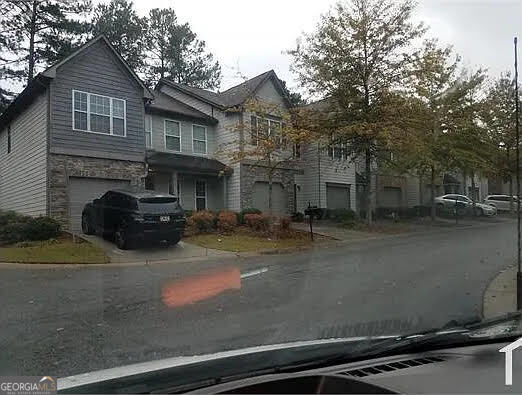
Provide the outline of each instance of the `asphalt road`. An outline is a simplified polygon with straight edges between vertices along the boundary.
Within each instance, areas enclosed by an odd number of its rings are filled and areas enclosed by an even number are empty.
[[[480,227],[449,229],[435,233],[412,235],[356,243],[350,246],[315,250],[294,255],[264,256],[255,258],[144,266],[116,267],[85,267],[49,269],[37,268],[25,269],[0,267],[0,335],[0,375],[51,375],[61,377],[111,367],[175,356],[199,354],[264,344],[332,337],[402,333],[446,325],[450,320],[467,320],[481,315],[483,290],[497,272],[515,262],[515,223],[509,221]],[[194,293],[195,288],[207,290],[207,299],[184,305],[186,300],[204,298],[203,294]],[[224,282],[231,288],[211,297]],[[240,271],[244,278],[230,278]],[[170,290],[170,300],[165,298],[165,290]]]

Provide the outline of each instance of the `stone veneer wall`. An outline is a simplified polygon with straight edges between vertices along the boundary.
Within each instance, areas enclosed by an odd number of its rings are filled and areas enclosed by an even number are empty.
[[[144,187],[145,165],[143,162],[134,162],[118,160],[85,157],[64,155],[50,154],[48,166],[49,168],[49,200],[48,204],[50,216],[56,219],[67,229],[69,225],[69,220],[68,216],[69,208],[69,202],[68,189],[69,177],[84,177],[129,180],[132,186],[139,187]]]
[[[241,209],[253,207],[253,191],[255,182],[268,182],[267,168],[259,165],[244,164],[243,162],[241,170],[241,189],[240,193],[241,201]],[[297,171],[288,169],[290,170],[277,170],[275,171],[272,179],[273,183],[281,183],[287,193],[288,201],[288,209],[289,213],[294,212],[294,176]]]

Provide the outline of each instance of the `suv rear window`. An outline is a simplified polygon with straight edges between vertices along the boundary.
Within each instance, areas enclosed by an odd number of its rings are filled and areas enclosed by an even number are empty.
[[[158,214],[176,211],[178,208],[178,199],[174,197],[158,197],[156,198],[143,198],[138,200],[139,210],[146,213],[154,214]]]

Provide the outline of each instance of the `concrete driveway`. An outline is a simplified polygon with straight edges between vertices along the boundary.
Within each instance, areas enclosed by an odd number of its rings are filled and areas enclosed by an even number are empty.
[[[191,258],[206,257],[231,257],[236,255],[231,252],[210,249],[187,243],[182,240],[177,244],[173,246],[161,245],[148,245],[132,250],[120,250],[114,243],[99,236],[92,236],[82,235],[83,238],[102,248],[110,259],[112,263],[146,263],[167,261]]]

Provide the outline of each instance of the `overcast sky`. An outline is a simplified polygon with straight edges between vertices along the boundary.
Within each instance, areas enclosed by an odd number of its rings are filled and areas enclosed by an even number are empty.
[[[291,58],[283,52],[294,46],[297,37],[304,31],[313,31],[321,13],[325,13],[336,0],[270,0],[258,1],[232,0],[219,1],[205,0],[134,0],[138,12],[144,16],[151,7],[174,7],[180,21],[189,23],[201,39],[205,40],[210,51],[215,55],[222,65],[223,77],[222,90],[240,81],[235,77],[237,69],[249,78],[273,68],[280,78],[287,80],[290,86],[294,87],[296,83],[289,69]],[[520,33],[522,24],[522,0],[420,0],[415,18],[425,21],[430,27],[429,35],[438,38],[443,42],[453,44],[457,52],[461,54],[465,65],[472,67],[481,65],[489,69],[491,76],[513,68],[513,37]]]

